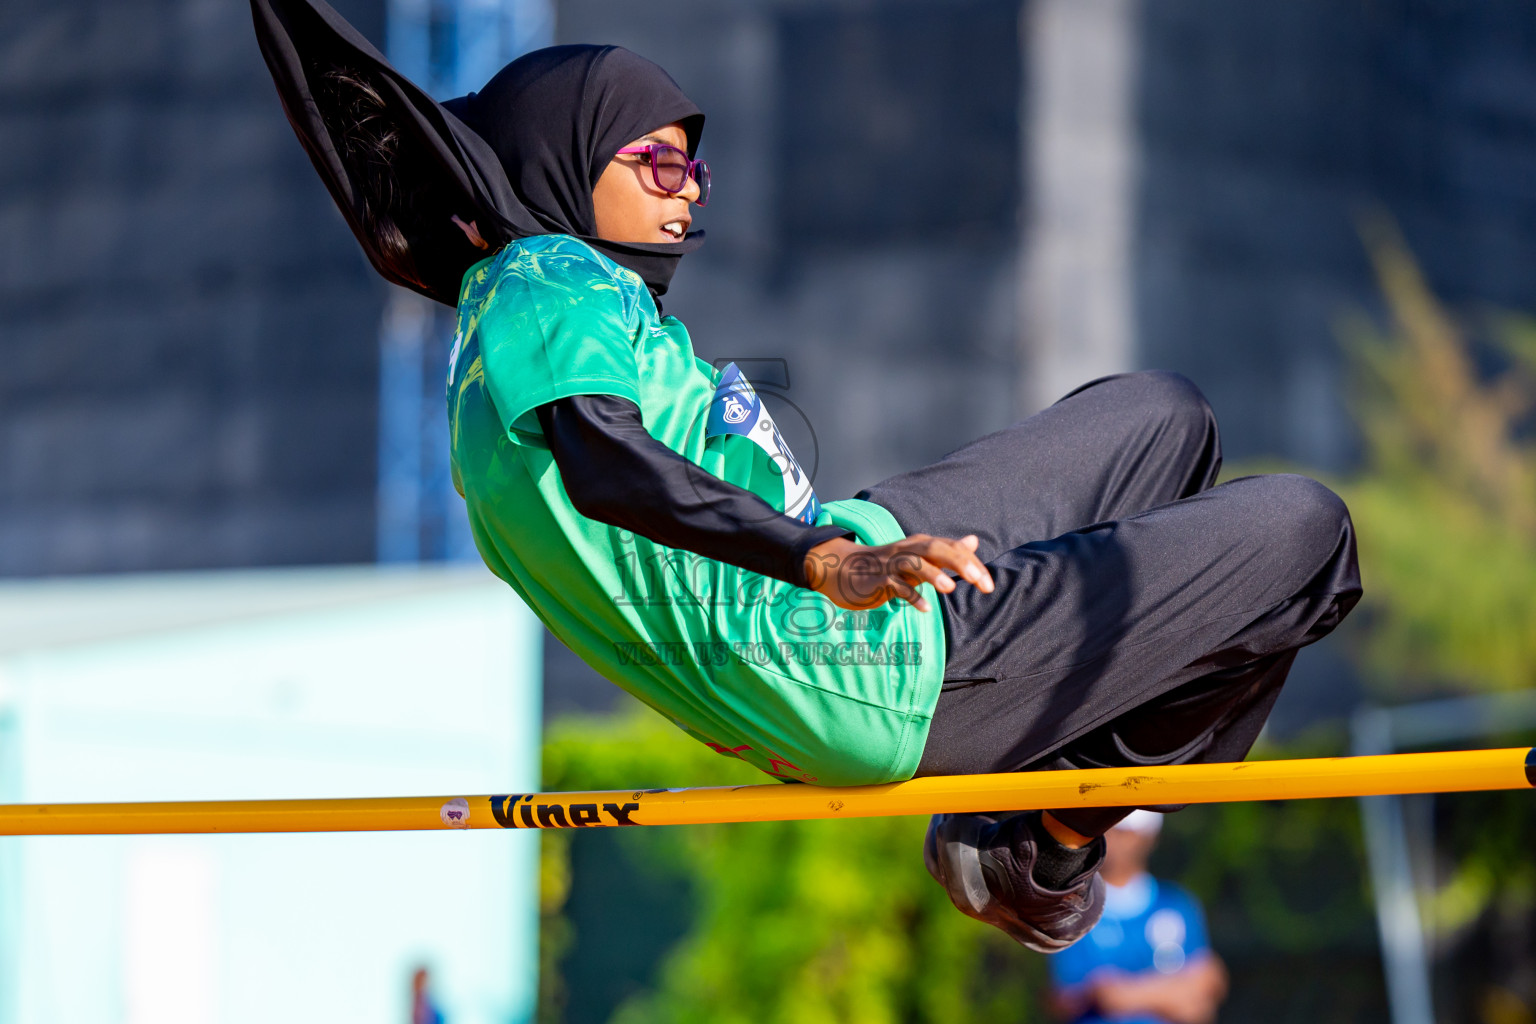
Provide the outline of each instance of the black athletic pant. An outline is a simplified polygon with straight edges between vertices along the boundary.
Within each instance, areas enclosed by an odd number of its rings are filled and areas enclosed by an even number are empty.
[[[889,479],[859,495],[888,509],[905,531],[957,537],[974,532],[997,585],[991,596],[965,584],[939,599],[948,638],[945,679],[918,774],[931,775],[1242,760],[1257,737],[1299,648],[1328,634],[1362,594],[1352,527],[1345,504],[1322,484],[1294,475],[1247,477],[1212,488],[1222,460],[1216,424],[1208,403],[1192,383],[1175,373],[1147,372],[1098,379],[1026,421],[965,446],[931,466]],[[1082,834],[1100,835],[1131,808],[1058,811],[1057,818]]]

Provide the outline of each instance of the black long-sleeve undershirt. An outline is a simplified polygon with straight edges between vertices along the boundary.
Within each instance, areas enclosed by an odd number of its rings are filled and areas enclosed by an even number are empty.
[[[804,563],[809,550],[828,539],[854,535],[843,527],[807,525],[780,513],[757,495],[716,477],[656,440],[644,427],[639,407],[627,399],[606,395],[576,395],[539,406],[535,411],[573,507],[586,517],[636,533],[664,546],[686,550],[803,587],[808,586]]]

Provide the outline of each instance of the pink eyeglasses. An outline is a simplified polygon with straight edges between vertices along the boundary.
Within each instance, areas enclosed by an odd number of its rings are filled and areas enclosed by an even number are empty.
[[[658,189],[675,195],[684,190],[690,177],[699,184],[699,195],[693,204],[702,207],[707,206],[710,190],[710,173],[708,165],[702,160],[690,160],[686,152],[670,145],[662,144],[653,144],[617,150],[618,154],[646,154],[651,168],[654,182]]]

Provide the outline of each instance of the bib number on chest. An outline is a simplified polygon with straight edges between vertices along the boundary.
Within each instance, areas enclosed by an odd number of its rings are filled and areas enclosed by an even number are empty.
[[[735,434],[750,440],[765,453],[778,469],[783,482],[784,514],[807,524],[813,524],[822,509],[808,477],[788,447],[771,415],[750,383],[741,373],[735,363],[729,363],[721,372],[709,413],[706,429],[706,438]]]

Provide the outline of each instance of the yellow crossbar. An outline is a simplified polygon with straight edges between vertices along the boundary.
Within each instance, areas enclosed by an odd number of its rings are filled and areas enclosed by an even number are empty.
[[[467,828],[554,828],[629,825],[664,825],[908,815],[1005,809],[1180,804],[1536,788],[1536,748],[1511,749],[1189,765],[1150,769],[1103,769],[921,778],[900,783],[846,788],[778,784],[680,789],[474,796],[127,803],[0,805],[0,835],[128,834],[385,831]]]

